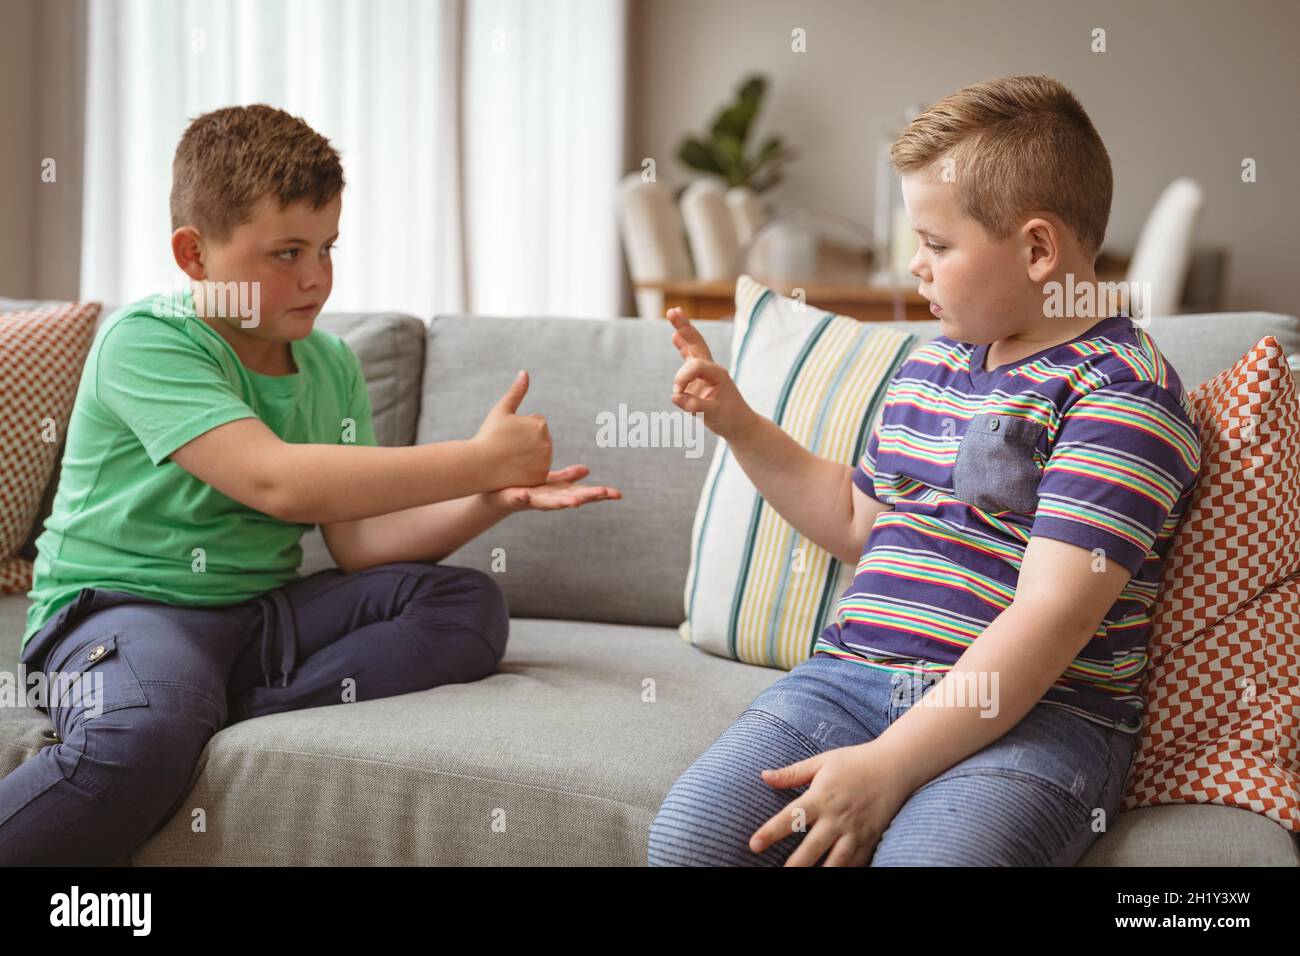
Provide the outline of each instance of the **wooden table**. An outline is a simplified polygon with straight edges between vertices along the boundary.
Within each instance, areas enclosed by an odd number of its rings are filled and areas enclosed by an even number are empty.
[[[804,286],[805,302],[811,307],[866,321],[888,321],[897,319],[920,321],[935,319],[927,300],[920,295],[914,282],[903,286],[853,284]],[[733,319],[734,313],[735,281],[731,280],[679,279],[637,283],[636,290],[655,290],[663,292],[665,313],[669,308],[681,307],[690,319]],[[1123,282],[1129,262],[1127,255],[1102,252],[1095,261],[1096,275],[1099,282]],[[769,287],[783,295],[793,297],[796,284],[770,283]]]
[[[917,292],[915,284],[897,287],[882,285],[816,285],[803,287],[805,301],[810,307],[867,321],[886,321],[901,319],[917,321],[934,319],[927,301]],[[710,280],[682,279],[637,283],[636,289],[662,291],[664,298],[664,311],[674,307],[681,307],[690,319],[732,319],[734,315],[735,282],[731,280]],[[774,283],[769,286],[780,294],[793,297],[796,285]]]

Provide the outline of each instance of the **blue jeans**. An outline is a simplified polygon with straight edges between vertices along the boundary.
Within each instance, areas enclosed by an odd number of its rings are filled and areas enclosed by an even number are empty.
[[[502,591],[489,575],[461,567],[409,562],[385,564],[347,575],[335,568],[301,578],[244,603],[208,608],[175,606],[120,592],[86,588],[32,637],[21,658],[28,672],[80,673],[47,708],[58,738],[0,780],[0,865],[114,865],[176,814],[192,786],[199,759],[209,739],[229,723],[272,713],[379,698],[479,679],[494,672],[505,651],[510,619]]]
[[[1040,702],[1001,738],[953,766],[913,792],[881,836],[870,866],[921,865],[1074,865],[1101,833],[1093,821],[1110,821],[1117,814],[1138,737],[1111,730],[1054,705]],[[921,675],[910,671],[893,673],[831,657],[810,657],[768,687],[674,783],[650,828],[648,854],[650,865],[783,865],[804,836],[795,832],[757,855],[747,847],[751,835],[808,787],[778,790],[763,781],[760,770],[780,768],[831,749],[872,741],[912,706],[924,687]]]

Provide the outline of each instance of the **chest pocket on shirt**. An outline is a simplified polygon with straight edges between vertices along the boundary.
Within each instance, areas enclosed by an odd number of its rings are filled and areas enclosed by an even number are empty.
[[[987,513],[1013,512],[1031,515],[1036,510],[1038,497],[1037,492],[1042,472],[1035,459],[1035,446],[1046,425],[1026,419],[999,413],[982,413],[972,419],[960,442],[952,474],[955,497]]]

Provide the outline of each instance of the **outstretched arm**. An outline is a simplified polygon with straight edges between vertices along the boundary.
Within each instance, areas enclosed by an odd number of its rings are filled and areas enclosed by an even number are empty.
[[[533,485],[547,481],[553,447],[545,420],[539,415],[515,414],[528,388],[527,374],[521,374],[487,415],[478,433],[471,439],[403,447],[286,443],[257,417],[238,418],[208,430],[169,454],[176,465],[235,500],[285,521],[318,524],[357,520],[516,485]]]
[[[675,330],[672,341],[685,361],[675,377],[672,402],[687,412],[701,415],[706,425],[728,443],[737,462],[765,500],[798,532],[848,565],[856,565],[876,517],[891,507],[864,494],[852,484],[852,467],[815,455],[802,446],[771,420],[757,413],[745,402],[727,370],[714,360],[705,340],[679,309],[673,308],[666,315]]]
[[[403,561],[437,562],[445,558],[510,514],[522,509],[553,510],[576,507],[595,501],[621,499],[619,490],[606,486],[585,486],[574,483],[589,474],[586,465],[574,465],[549,473],[547,483],[533,487],[514,487],[352,521],[323,524],[321,530],[329,550],[339,568],[346,573],[382,564]]]

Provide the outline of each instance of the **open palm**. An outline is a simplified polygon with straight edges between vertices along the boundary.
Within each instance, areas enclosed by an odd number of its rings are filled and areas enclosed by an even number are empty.
[[[499,493],[506,504],[514,510],[532,509],[545,511],[576,507],[598,500],[615,500],[622,497],[618,489],[606,486],[588,486],[575,483],[589,473],[588,466],[578,464],[548,472],[546,483],[533,486],[519,486],[502,489]]]

